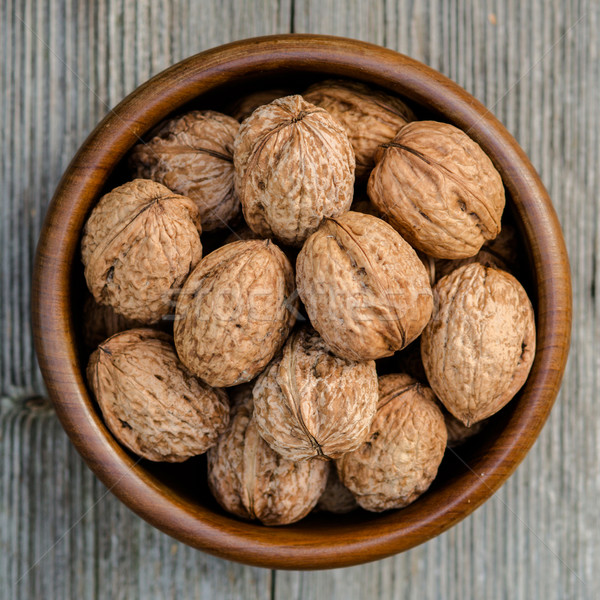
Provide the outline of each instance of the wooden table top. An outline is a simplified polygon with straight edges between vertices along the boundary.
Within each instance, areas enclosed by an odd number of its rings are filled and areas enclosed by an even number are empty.
[[[484,0],[348,0],[204,0],[101,0],[85,3],[74,0],[8,0],[0,4],[0,512],[0,599],[216,599],[454,599],[489,598],[562,600],[595,598],[600,580],[600,407],[598,400],[599,333],[596,253],[600,248],[600,4],[595,0]],[[117,501],[89,471],[68,440],[47,401],[31,343],[29,296],[33,254],[46,207],[59,179],[77,148],[105,113],[135,87],[168,66],[198,51],[244,37],[291,31],[334,34],[366,40],[406,53],[451,77],[490,108],[522,145],[548,188],[564,230],[572,268],[574,294],[572,348],[562,390],[544,430],[523,463],[498,493],[467,519],[436,539],[398,556],[362,566],[321,572],[284,572],[241,566],[191,549],[152,528]]]

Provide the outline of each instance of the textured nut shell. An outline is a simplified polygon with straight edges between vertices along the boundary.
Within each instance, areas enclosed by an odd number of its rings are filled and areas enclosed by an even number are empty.
[[[358,82],[339,80],[328,80],[312,85],[303,95],[305,100],[327,110],[345,129],[353,147],[356,159],[356,178],[364,176],[374,167],[376,150],[380,145],[393,139],[402,127],[415,119],[414,113],[403,101],[396,97]]]
[[[270,89],[266,90],[261,90],[251,93],[244,97],[234,104],[230,112],[234,118],[241,122],[251,115],[257,108],[263,105],[268,104],[277,99],[289,95],[289,91],[281,89]]]
[[[114,311],[113,307],[98,304],[91,295],[86,298],[83,308],[83,321],[82,326],[84,343],[89,349],[94,349],[105,340],[115,334],[125,330],[139,327],[143,324],[125,318]]]
[[[217,437],[227,426],[229,419],[229,408],[226,396],[221,390],[216,390],[197,380],[186,371],[176,355],[169,335],[149,329],[135,329],[120,333],[108,339],[91,355],[87,370],[87,378],[109,428],[117,439],[136,454],[153,461],[181,462],[192,456],[202,454],[216,443]]]
[[[200,223],[196,206],[190,199],[174,194],[163,185],[149,180],[137,179],[116,188],[101,198],[85,225],[81,248],[86,280],[89,289],[98,303],[112,306],[115,311],[127,318],[151,325],[172,311],[174,295],[201,258]]]
[[[435,397],[430,388],[423,386],[406,374],[380,376],[379,389],[380,396],[376,415],[366,442],[356,451],[346,454],[336,462],[341,481],[354,495],[359,505],[367,510],[376,512],[407,506],[427,490],[436,475],[445,451],[447,434],[443,416],[435,401]]]
[[[327,219],[307,241],[298,256],[296,280],[298,291],[313,326],[321,335],[331,350],[340,356],[352,360],[367,360],[389,356],[409,343],[419,335],[429,320],[433,305],[431,286],[425,269],[415,252],[390,225],[373,216],[355,212],[349,212],[334,219]]]
[[[205,257],[187,280],[177,303],[174,331],[176,348],[182,361],[190,371],[211,385],[218,387],[232,386],[252,379],[264,368],[283,344],[295,320],[297,301],[290,299],[294,289],[294,274],[288,259],[276,245],[268,240],[246,240],[225,245]]]
[[[318,501],[316,509],[338,514],[345,514],[358,508],[358,505],[352,493],[340,482],[334,462],[330,462],[329,465],[330,468],[325,489]]]
[[[275,237],[287,245],[299,245],[317,228],[324,217],[339,215],[348,210],[352,201],[354,177],[354,153],[344,129],[324,110],[304,101],[300,95],[284,97],[259,108],[241,125],[234,148],[235,186],[241,201],[245,219],[249,226],[262,237]]]
[[[457,269],[439,281],[434,288],[434,314],[421,338],[422,359],[430,386],[447,409],[467,426],[487,418],[502,408],[524,384],[530,370],[535,352],[535,326],[533,309],[525,291],[513,276],[497,269],[474,263]]]
[[[368,182],[368,194],[375,205],[412,246],[434,257],[441,258],[462,258],[475,255],[485,241],[496,237],[500,230],[500,221],[505,203],[505,193],[500,175],[479,145],[463,132],[452,125],[431,121],[416,121],[403,127],[393,141],[383,147]]]
[[[326,485],[328,469],[327,463],[317,460],[294,462],[285,459],[271,449],[259,435],[255,421],[252,417],[252,402],[250,397],[245,401],[238,401],[233,409],[229,428],[220,437],[216,446],[208,451],[208,480],[211,491],[223,508],[243,518],[259,520],[267,525],[280,525],[296,522],[309,513],[316,504]]]
[[[255,409],[254,415],[261,435],[274,450],[289,460],[299,460],[314,457],[336,458],[360,445],[368,433],[370,424],[374,416],[377,399],[377,378],[374,361],[354,362],[339,358],[329,352],[323,340],[311,329],[301,329],[292,333],[281,353],[258,378],[253,390]]]
[[[239,122],[226,115],[213,111],[193,111],[165,122],[147,143],[139,144],[133,150],[130,161],[135,175],[157,181],[177,193],[190,197],[197,204],[204,232],[222,228],[239,214],[241,207],[233,186],[233,142],[239,128]]]
[[[457,268],[475,262],[477,262],[483,265],[497,268],[508,272],[516,276],[518,270],[519,254],[519,243],[515,228],[509,225],[503,225],[499,234],[496,238],[485,243],[480,250],[475,256],[458,260],[440,259],[435,259],[435,280],[437,281]]]

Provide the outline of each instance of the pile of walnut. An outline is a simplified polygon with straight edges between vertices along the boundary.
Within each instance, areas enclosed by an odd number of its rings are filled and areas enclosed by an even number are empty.
[[[419,120],[402,100],[356,82],[326,81],[311,86],[303,96],[264,91],[243,99],[229,111],[244,121],[213,111],[193,111],[163,123],[150,140],[135,147],[130,157],[132,180],[104,195],[90,214],[82,240],[82,258],[91,299],[84,304],[85,341],[95,348],[89,360],[87,378],[109,429],[124,446],[147,460],[177,462],[207,452],[208,486],[220,504],[233,514],[272,525],[296,522],[314,509],[347,512],[359,506],[371,512],[403,507],[417,499],[433,482],[447,446],[457,445],[479,431],[484,421],[503,407],[525,383],[535,352],[535,316],[526,292],[514,276],[517,252],[515,230],[500,225],[506,199],[501,177],[481,147],[462,131],[446,123]],[[217,249],[202,257],[202,245],[208,239]]]

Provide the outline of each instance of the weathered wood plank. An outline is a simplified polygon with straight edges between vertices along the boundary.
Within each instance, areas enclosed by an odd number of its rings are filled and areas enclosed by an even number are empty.
[[[410,552],[374,564],[330,572],[272,574],[211,558],[177,543],[140,521],[97,482],[71,447],[50,410],[3,400],[0,421],[0,598],[249,598],[270,596],[272,585],[276,598],[442,598],[591,599],[600,580],[600,515],[596,500],[600,492],[599,319],[595,285],[599,277],[600,179],[600,5],[594,0],[508,1],[442,0],[298,0],[148,1],[8,0],[0,4],[0,336],[0,396],[21,399],[45,391],[34,361],[29,328],[29,280],[34,249],[47,203],[64,168],[93,125],[126,94],[156,72],[194,52],[243,37],[293,30],[344,35],[383,44],[411,55],[444,72],[479,98],[503,121],[527,151],[549,189],[565,232],[573,270],[574,302],[573,345],[562,393],[538,442],[508,484],[470,518],[442,536]]]

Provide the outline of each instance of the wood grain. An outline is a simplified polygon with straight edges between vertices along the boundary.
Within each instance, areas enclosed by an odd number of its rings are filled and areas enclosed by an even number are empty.
[[[52,415],[29,414],[22,398],[44,391],[33,357],[28,318],[29,277],[33,252],[47,202],[73,153],[103,114],[136,85],[173,62],[202,49],[241,37],[290,30],[348,35],[387,45],[424,61],[456,80],[493,110],[525,149],[548,187],[564,229],[573,270],[574,320],[571,356],[562,391],[543,433],[523,464],[497,494],[463,523],[423,546],[393,558],[361,567],[322,573],[277,573],[273,585],[275,598],[408,598],[418,596],[424,598],[593,598],[600,571],[599,513],[595,499],[600,492],[600,455],[597,341],[600,333],[596,295],[600,153],[600,64],[598,60],[600,9],[595,1],[480,2],[461,0],[358,2],[290,2],[178,2],[38,0],[0,2],[0,119],[4,125],[0,131],[0,268],[0,388],[6,410],[2,416],[0,500],[0,598],[29,598],[30,587],[10,588],[14,579],[59,538],[60,527],[72,525],[97,498],[89,489],[102,489],[74,451]],[[26,577],[44,597],[121,597],[234,598],[249,597],[234,581],[248,581],[257,598],[268,596],[270,581],[258,587],[261,571],[232,565],[179,545],[175,558],[170,556],[171,539],[149,528],[109,495],[102,499],[103,517],[116,522],[110,544],[94,518],[80,521],[70,534],[79,545],[62,540]],[[132,538],[149,542],[149,550],[124,557],[119,548]],[[46,446],[34,445],[28,432],[33,424]],[[41,489],[35,482],[46,469],[52,476]],[[60,497],[60,488],[71,488],[69,497]],[[101,588],[84,581],[104,581]],[[114,516],[121,510],[130,520]],[[56,465],[66,466],[57,476]]]

